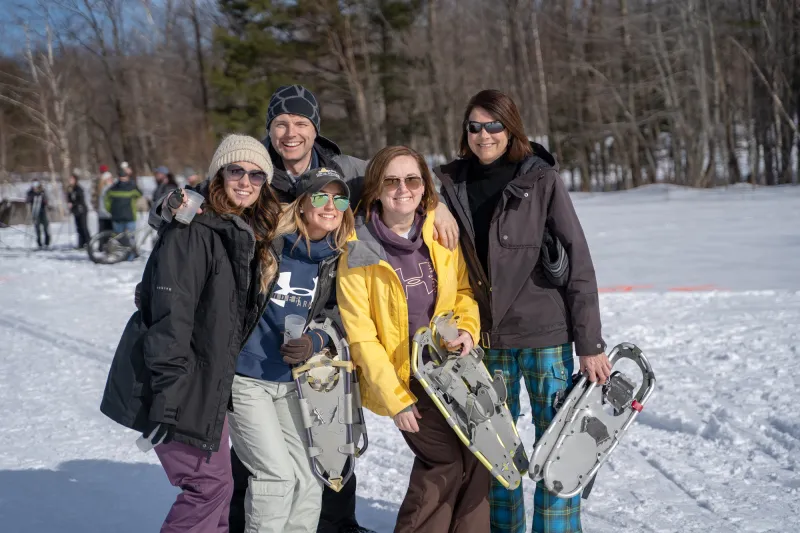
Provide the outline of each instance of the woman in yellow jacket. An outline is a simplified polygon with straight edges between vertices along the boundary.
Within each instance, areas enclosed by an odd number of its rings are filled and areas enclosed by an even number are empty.
[[[465,355],[471,350],[479,334],[480,323],[477,304],[473,298],[464,261],[459,248],[452,252],[433,239],[434,213],[438,200],[431,174],[422,156],[407,147],[386,147],[375,155],[367,167],[361,204],[355,227],[339,265],[337,300],[350,345],[353,359],[360,370],[362,404],[375,413],[392,417],[416,457],[407,492],[399,511],[395,532],[489,532],[489,497],[490,473],[460,441],[417,381],[410,374],[410,340],[419,327],[428,326],[434,316],[452,310],[458,319],[459,336],[450,346]]]

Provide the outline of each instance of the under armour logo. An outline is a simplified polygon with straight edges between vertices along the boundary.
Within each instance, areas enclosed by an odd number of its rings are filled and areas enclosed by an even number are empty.
[[[408,300],[408,288],[423,285],[430,296],[436,289],[436,281],[433,270],[429,262],[418,263],[417,269],[418,268],[419,275],[408,278],[404,278],[402,267],[395,270],[404,287],[406,298]]]
[[[318,277],[313,278],[313,288],[291,287],[291,272],[281,272],[276,283],[277,289],[273,291],[271,301],[281,307],[285,307],[286,301],[288,301],[302,307],[310,308],[316,292]],[[306,297],[308,301],[303,301]]]

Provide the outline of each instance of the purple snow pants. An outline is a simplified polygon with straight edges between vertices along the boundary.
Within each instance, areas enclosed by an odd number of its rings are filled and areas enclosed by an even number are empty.
[[[209,460],[208,452],[175,441],[159,445],[154,448],[171,484],[182,489],[166,518],[160,533],[228,533],[229,506],[233,490],[228,424],[226,417],[222,433],[219,451],[212,453]]]

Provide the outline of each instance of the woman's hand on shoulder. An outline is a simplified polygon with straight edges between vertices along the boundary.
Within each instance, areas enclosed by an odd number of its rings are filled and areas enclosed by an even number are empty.
[[[458,244],[459,234],[459,230],[457,222],[447,207],[443,202],[440,202],[435,209],[435,215],[433,233],[433,238],[443,246],[451,250],[455,250]]]

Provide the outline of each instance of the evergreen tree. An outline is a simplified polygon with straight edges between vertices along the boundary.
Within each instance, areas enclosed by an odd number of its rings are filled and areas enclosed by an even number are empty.
[[[287,25],[287,11],[281,3],[268,0],[220,0],[219,7],[225,21],[224,26],[215,28],[214,43],[219,55],[219,63],[211,72],[211,82],[215,95],[215,101],[213,118],[216,130],[221,133],[234,132],[249,134],[261,139],[265,135],[265,120],[270,96],[279,86],[293,82],[293,77],[284,65],[287,55],[286,45],[280,37],[281,29]]]
[[[314,91],[321,103],[323,119],[323,134],[337,141],[345,151],[366,157],[386,143],[407,144],[412,136],[412,96],[406,82],[414,63],[403,40],[412,27],[421,7],[421,0],[298,0],[294,2],[279,2],[267,0],[220,0],[220,10],[225,19],[225,27],[217,30],[215,43],[219,50],[220,66],[212,73],[212,84],[217,93],[216,124],[221,129],[263,134],[264,118],[271,92],[280,85],[298,83]]]

